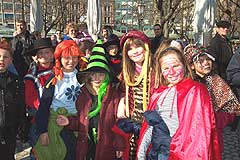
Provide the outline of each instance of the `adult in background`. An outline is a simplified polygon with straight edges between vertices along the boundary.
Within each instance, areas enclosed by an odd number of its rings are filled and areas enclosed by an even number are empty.
[[[25,21],[23,20],[18,20],[16,23],[16,32],[14,33],[15,35],[12,41],[13,57],[13,63],[19,75],[23,78],[26,73],[27,73],[29,66],[31,62],[32,61],[30,57],[26,56],[25,55],[26,50],[33,44],[33,40],[36,38],[27,30],[27,25]]]
[[[213,64],[213,70],[221,76],[225,81],[227,80],[226,76],[226,72],[227,66],[233,54],[232,49],[229,43],[228,42],[227,36],[229,29],[231,26],[231,24],[227,21],[221,20],[216,23],[217,28],[216,30],[216,34],[210,42],[210,45],[208,46],[208,50],[211,55],[215,58],[215,62]]]
[[[163,41],[164,37],[162,28],[160,24],[155,24],[153,27],[154,32],[155,36],[151,41],[151,53],[154,54],[161,43]]]
[[[74,40],[77,44],[78,40],[78,37],[77,39],[78,33],[78,28],[76,24],[74,23],[70,23],[68,24],[67,25],[65,31],[65,35],[63,36],[63,40]]]
[[[111,26],[107,25],[103,26],[101,33],[102,35],[101,34],[102,38],[103,41],[105,42],[103,43],[107,42],[108,39],[111,34],[113,34],[113,30]]]
[[[231,86],[239,101],[240,99],[240,46],[236,51],[234,55],[232,57],[227,67],[226,73],[227,75],[227,79]],[[232,124],[232,131],[234,131],[238,128],[239,124],[240,116],[236,116],[234,122]],[[239,138],[239,143],[240,141],[240,136]],[[240,134],[239,132],[238,130],[238,134]]]
[[[56,43],[58,44],[63,41],[62,34],[61,30],[56,30],[55,36],[56,34],[56,40],[57,42]]]

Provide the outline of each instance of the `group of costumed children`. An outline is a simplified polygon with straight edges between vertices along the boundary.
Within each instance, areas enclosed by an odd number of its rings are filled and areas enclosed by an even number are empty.
[[[31,125],[29,136],[32,148],[31,159],[47,160],[54,159],[81,160],[85,159],[108,160],[118,159],[129,160],[159,159],[163,160],[167,159],[174,160],[194,159],[198,160],[207,159],[220,160],[222,151],[221,142],[221,132],[222,126],[218,126],[219,116],[223,111],[231,114],[239,112],[239,103],[225,82],[216,75],[209,71],[206,75],[193,74],[200,63],[202,56],[209,59],[214,60],[206,51],[192,46],[183,52],[174,47],[166,46],[157,50],[154,56],[154,64],[150,48],[150,41],[144,33],[134,30],[123,35],[120,41],[117,36],[111,35],[108,42],[97,40],[92,50],[87,62],[84,54],[74,40],[64,40],[54,48],[48,38],[37,39],[26,54],[34,59],[28,73],[24,78],[25,86],[25,100],[28,114],[31,118]],[[212,83],[219,80],[228,92],[226,96],[231,97],[222,101],[217,100],[219,90],[213,88]]]

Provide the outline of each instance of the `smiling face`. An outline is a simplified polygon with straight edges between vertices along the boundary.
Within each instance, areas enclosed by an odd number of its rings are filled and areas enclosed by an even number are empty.
[[[99,88],[103,82],[105,78],[105,73],[91,73],[89,74],[90,80],[90,84],[91,84],[93,88]]]
[[[0,72],[5,72],[8,68],[8,67],[12,62],[12,58],[10,52],[8,50],[2,49],[0,47]]]
[[[197,75],[201,76],[199,77],[203,77],[203,76],[210,73],[212,69],[212,60],[206,55],[202,55],[204,56],[200,56],[197,61],[193,62],[192,69],[194,69]]]
[[[117,54],[119,50],[117,45],[111,45],[107,47],[107,51],[109,55],[113,56],[117,55]]]
[[[77,35],[77,29],[73,27],[74,28],[69,28],[68,33],[68,34],[71,38],[75,38]]]
[[[168,86],[172,86],[176,84],[181,81],[184,77],[184,66],[179,60],[176,54],[169,54],[167,55],[162,57],[160,60],[162,74],[164,78],[168,83]]]
[[[75,68],[77,65],[79,61],[79,56],[63,56],[65,57],[61,57],[62,71],[65,72],[72,72]]]
[[[36,59],[38,63],[44,67],[49,67],[53,61],[53,50],[50,48],[44,48],[39,50],[38,50],[36,54],[36,56],[34,56],[34,59]]]
[[[141,66],[142,66],[144,59],[145,52],[144,48],[140,46],[138,48],[136,45],[132,44],[130,47],[130,48],[127,52],[127,54],[130,59],[131,60],[135,63]]]

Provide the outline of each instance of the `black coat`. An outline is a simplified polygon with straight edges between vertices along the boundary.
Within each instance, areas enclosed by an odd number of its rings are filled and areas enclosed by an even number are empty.
[[[0,137],[1,141],[0,146],[5,148],[4,154],[3,152],[2,154],[3,150],[0,150],[0,155],[5,155],[7,154],[13,156],[14,154],[16,142],[16,136],[19,125],[19,124],[23,122],[25,115],[24,94],[24,86],[23,81],[19,79],[16,75],[10,72],[6,72],[4,73],[0,73],[0,108],[1,120],[0,133]]]
[[[154,37],[151,41],[151,53],[154,54],[155,54],[155,53],[163,40],[165,39],[163,34],[162,34],[158,37]]]
[[[216,34],[212,40],[211,41],[209,47],[208,45],[208,50],[211,55],[215,58],[215,61],[213,65],[213,70],[217,73],[227,82],[226,73],[227,66],[233,54],[232,51],[232,49],[226,38],[224,38],[217,33]]]
[[[227,79],[229,83],[230,81],[230,85],[232,86],[232,88],[238,99],[239,101],[240,99],[240,48],[238,48],[238,50],[236,52],[232,57],[227,67],[226,73],[227,75]]]
[[[32,60],[30,56],[25,56],[25,53],[33,43],[33,42],[35,39],[35,37],[27,31],[26,32],[15,36],[12,41],[13,55],[13,63],[16,68],[17,71],[22,78],[23,78],[26,73],[27,73],[29,66],[32,61]]]

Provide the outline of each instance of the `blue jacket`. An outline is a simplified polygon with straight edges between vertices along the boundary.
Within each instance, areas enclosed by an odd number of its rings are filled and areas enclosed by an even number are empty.
[[[54,94],[55,85],[49,85],[48,89],[45,84],[42,96],[40,100],[40,103],[39,108],[36,114],[36,123],[37,133],[40,134],[47,132],[48,124],[48,120],[50,112],[50,110],[49,112],[51,106]],[[46,83],[47,85],[53,77],[53,74]]]

